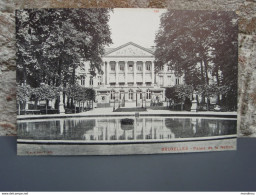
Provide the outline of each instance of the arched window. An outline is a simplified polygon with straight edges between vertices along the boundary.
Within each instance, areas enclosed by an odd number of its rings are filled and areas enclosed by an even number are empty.
[[[148,89],[146,92],[146,99],[151,99],[151,91]]]
[[[81,78],[81,85],[84,86],[85,84],[85,77],[83,76],[79,77]]]
[[[130,89],[128,93],[129,100],[133,100],[133,91]]]

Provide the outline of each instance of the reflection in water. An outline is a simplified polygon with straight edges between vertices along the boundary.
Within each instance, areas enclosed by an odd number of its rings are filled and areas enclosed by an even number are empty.
[[[19,139],[50,140],[76,140],[97,141],[108,141],[117,140],[122,141],[127,140],[134,141],[138,140],[142,141],[153,140],[168,140],[176,138],[182,138],[203,137],[225,135],[236,134],[236,120],[224,119],[214,119],[192,118],[130,118],[134,121],[128,124],[121,122],[125,119],[115,119],[111,118],[107,119],[86,119],[58,119],[50,121],[41,120],[39,121],[31,121],[27,122],[21,121],[18,122],[18,135]]]

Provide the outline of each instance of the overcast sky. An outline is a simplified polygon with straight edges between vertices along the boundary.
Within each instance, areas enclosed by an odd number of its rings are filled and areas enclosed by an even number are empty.
[[[144,47],[148,48],[155,45],[154,44],[155,35],[158,30],[160,23],[160,15],[166,11],[165,9],[143,9],[135,8],[131,9],[125,8],[114,9],[114,12],[110,12],[110,19],[109,23],[111,32],[111,36],[113,44],[109,47],[114,48],[131,41]]]

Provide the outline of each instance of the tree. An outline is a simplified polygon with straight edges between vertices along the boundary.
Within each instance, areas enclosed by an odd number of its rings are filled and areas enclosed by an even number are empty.
[[[183,110],[183,105],[186,99],[189,99],[192,95],[193,91],[193,87],[189,85],[177,85],[173,87],[170,87],[166,88],[165,94],[168,99],[173,101],[175,103],[181,104],[181,110]]]
[[[93,109],[93,103],[95,100],[95,90],[91,88],[87,88],[79,85],[77,84],[73,84],[75,85],[70,85],[65,88],[64,91],[65,92],[67,96],[68,101],[69,103],[71,99],[71,106],[68,102],[68,105],[70,105],[69,108],[75,108],[75,113],[76,111],[76,106],[78,103],[79,110],[80,112],[81,108],[84,108],[84,103],[91,103]]]
[[[195,90],[196,90],[197,95],[201,95],[204,94],[204,96],[202,96],[207,98],[207,110],[209,110],[209,107],[210,101],[209,101],[211,97],[218,97],[218,101],[217,104],[220,104],[219,96],[222,95],[222,96],[226,94],[231,89],[227,86],[219,86],[216,84],[213,84],[209,85],[198,85]]]
[[[237,88],[237,18],[234,13],[228,12],[193,11],[168,11],[162,15],[160,28],[155,38],[156,48],[155,54],[156,60],[156,69],[165,64],[171,67],[174,71],[176,75],[184,74],[186,84],[191,85],[195,87],[199,85],[209,85],[213,82],[219,86],[231,85],[233,89],[228,92],[235,100],[237,96],[236,90]],[[236,100],[231,103],[236,106]],[[206,94],[202,93],[203,99]],[[232,74],[229,73],[230,70]]]
[[[38,100],[39,101],[45,100],[45,105],[46,115],[47,113],[49,101],[53,101],[51,100],[56,99],[59,95],[60,89],[61,91],[60,87],[51,86],[46,84],[42,84],[40,87],[34,88],[32,89],[31,94],[32,98],[35,102],[35,107],[37,107]]]
[[[20,116],[21,104],[23,104],[25,112],[26,114],[26,104],[30,97],[32,92],[32,88],[28,85],[18,85],[17,87],[16,100],[17,98],[18,108],[18,113]]]

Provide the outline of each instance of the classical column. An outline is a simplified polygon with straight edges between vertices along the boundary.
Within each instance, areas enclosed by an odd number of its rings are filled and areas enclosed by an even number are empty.
[[[128,68],[127,65],[128,67],[128,62],[126,61],[124,61],[125,65],[125,85],[127,85],[127,76]]]
[[[116,61],[116,85],[118,85],[119,69],[119,61]]]
[[[154,61],[151,61],[152,66],[151,64],[151,69],[152,73],[151,71],[152,76],[151,80],[152,78],[152,85],[153,87],[155,83],[155,79],[154,76],[155,78],[154,73]]]
[[[145,63],[147,62],[143,61],[142,60],[143,66],[143,70],[142,68],[143,74],[143,85],[145,85]]]
[[[134,72],[134,86],[136,86],[136,78],[137,66],[136,67],[137,62],[135,60],[134,62],[133,70]]]

